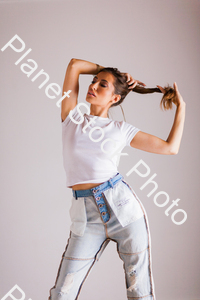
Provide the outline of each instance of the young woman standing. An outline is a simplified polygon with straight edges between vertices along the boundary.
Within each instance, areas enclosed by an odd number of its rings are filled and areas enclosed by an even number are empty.
[[[185,104],[178,90],[177,84],[174,82],[174,89],[168,87],[164,88],[146,89],[145,84],[132,78],[130,74],[121,72],[116,68],[105,68],[94,63],[79,59],[72,58],[68,65],[63,86],[63,96],[66,91],[71,90],[70,97],[63,100],[61,110],[63,150],[63,160],[67,179],[66,186],[72,189],[72,204],[70,210],[71,223],[70,232],[66,248],[63,254],[54,287],[50,291],[49,300],[73,300],[78,299],[81,288],[91,269],[111,240],[116,242],[119,256],[122,260],[125,274],[125,280],[127,292],[127,299],[139,299],[152,300],[156,299],[153,280],[151,254],[151,241],[147,215],[141,202],[131,187],[117,169],[119,155],[125,146],[129,146],[152,153],[172,155],[178,153],[183,131],[185,116]],[[108,111],[110,107],[120,105],[130,90],[141,93],[160,92],[164,94],[161,102],[165,108],[172,108],[172,101],[176,106],[176,111],[172,128],[166,141],[155,136],[144,132],[124,121],[114,121],[108,117]],[[77,104],[79,88],[79,74],[90,74],[95,75],[88,89],[86,101],[90,103],[90,114],[82,114]],[[107,300],[105,291],[103,298]]]

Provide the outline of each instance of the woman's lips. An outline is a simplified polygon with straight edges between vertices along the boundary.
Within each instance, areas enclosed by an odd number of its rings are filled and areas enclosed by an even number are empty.
[[[97,97],[89,92],[88,93],[89,96],[95,97]]]

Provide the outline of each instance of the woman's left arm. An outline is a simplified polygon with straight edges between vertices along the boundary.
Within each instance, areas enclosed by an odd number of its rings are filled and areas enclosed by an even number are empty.
[[[145,151],[158,154],[173,155],[178,153],[180,145],[183,132],[185,117],[185,111],[186,103],[184,102],[182,97],[178,90],[177,84],[175,82],[174,84],[174,89],[176,94],[177,106],[174,121],[170,132],[168,137],[166,141],[159,138],[153,135],[140,131],[136,134],[130,143],[130,146]],[[164,91],[162,87],[158,86],[158,87],[164,94]]]

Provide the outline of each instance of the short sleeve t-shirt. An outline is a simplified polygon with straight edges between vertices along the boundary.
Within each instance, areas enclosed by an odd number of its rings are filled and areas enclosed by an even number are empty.
[[[116,121],[109,118],[105,118],[88,114],[83,114],[79,109],[80,102],[68,115],[62,123],[63,162],[66,175],[66,186],[70,188],[75,184],[88,183],[101,183],[106,181],[113,177],[118,172],[117,167],[119,163],[119,155],[125,146],[130,146],[130,142],[139,130],[139,129],[128,123],[123,121]]]

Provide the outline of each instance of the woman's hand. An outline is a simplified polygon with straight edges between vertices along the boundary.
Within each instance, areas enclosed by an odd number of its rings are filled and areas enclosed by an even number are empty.
[[[166,92],[164,88],[158,85],[157,86],[164,95],[165,93]]]
[[[129,89],[132,89],[137,85],[147,86],[145,84],[140,81],[135,79],[128,73],[121,73],[127,77],[127,81],[129,86]]]
[[[175,95],[175,101],[173,103],[177,106],[182,105],[184,104],[185,106],[185,103],[178,89],[178,87],[176,83],[177,82],[174,82],[173,87],[174,87]],[[166,90],[160,86],[158,84],[157,86],[163,94],[165,94]]]

